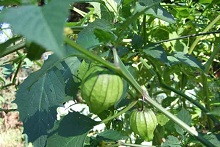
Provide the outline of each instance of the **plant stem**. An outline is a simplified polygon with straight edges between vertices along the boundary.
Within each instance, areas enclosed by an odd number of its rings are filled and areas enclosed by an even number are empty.
[[[142,10],[138,12],[137,12],[133,15],[125,20],[120,26],[120,30],[117,32],[119,32],[118,35],[119,36],[116,42],[120,42],[122,38],[124,31],[130,27],[128,26],[134,22],[134,20],[135,20],[140,16],[146,12],[147,10],[160,3],[161,2],[156,2],[154,3],[153,3],[150,5],[146,7]]]
[[[117,53],[117,51],[115,47],[111,47],[113,52],[114,62],[114,63],[116,67],[120,68],[119,63],[119,59]]]
[[[204,29],[202,33],[205,33],[213,27],[215,23],[217,23],[220,19],[220,15],[218,15],[208,26]],[[196,39],[190,47],[188,54],[191,54],[193,51],[195,47],[198,43],[202,37],[203,36],[200,36],[196,38]]]
[[[95,54],[93,54],[84,48],[78,45],[78,44],[67,37],[65,35],[64,41],[72,47],[85,55],[86,55],[86,57],[93,60],[103,64],[104,65],[110,69],[115,70],[113,71],[119,72],[119,69],[113,64],[105,60],[104,60],[97,55]]]
[[[143,43],[145,47],[147,43],[146,40],[147,42],[146,31],[146,15],[144,15],[143,18],[143,24],[142,22],[143,28]]]
[[[6,113],[13,111],[17,111],[17,109],[4,109],[0,108],[0,112],[3,111]]]
[[[2,49],[0,57],[6,56],[7,55],[20,49],[25,47],[25,43],[26,45],[25,41],[23,41],[15,45],[7,47],[6,49]]]
[[[19,62],[16,70],[12,81],[13,84],[16,84],[16,81],[18,73],[22,65],[22,63],[25,58],[25,56],[21,55],[19,55],[20,57],[19,56],[20,60]]]
[[[206,62],[204,66],[205,66],[205,72],[207,75],[209,71],[212,63],[213,63],[213,59],[214,60],[216,55],[220,52],[220,44],[215,48],[214,48],[213,52],[212,52],[210,57],[207,62]]]
[[[120,65],[120,69],[115,66],[115,65],[104,60],[98,56],[90,52],[73,41],[66,37],[65,36],[64,41],[72,47],[87,56],[84,57],[86,57],[93,60],[98,62],[113,70],[124,77],[136,90],[138,92],[144,96],[145,100],[155,107],[165,115],[179,125],[184,129],[190,134],[196,138],[204,144],[208,146],[214,146],[209,141],[200,136],[196,130],[194,130],[191,128],[181,120],[168,111],[159,104],[152,99],[147,93],[148,92],[144,91],[143,90],[141,87],[126,68],[123,63],[119,59]],[[126,108],[122,110],[124,114],[125,110],[128,110],[134,106],[137,102],[138,101],[135,101],[131,103]],[[119,115],[123,114],[119,112],[119,114],[117,115]],[[105,122],[109,121],[107,120],[103,121]],[[112,119],[111,117],[109,118],[106,119]],[[115,118],[115,116],[111,116],[113,117]]]
[[[202,89],[203,93],[203,97],[206,109],[208,109],[209,112],[211,110],[210,105],[209,98],[208,87],[207,78],[205,74],[203,74],[202,77],[202,82],[203,88],[202,86],[203,91]],[[214,127],[214,125],[212,121],[210,119],[212,115],[207,115],[208,112],[207,111],[205,115],[207,116],[207,125],[210,130]]]
[[[117,117],[126,112],[134,106],[138,101],[134,101],[132,102],[126,107],[122,110],[116,114],[101,121],[101,123],[106,123],[111,120]]]
[[[188,35],[175,38],[164,40],[160,40],[162,41],[155,42],[155,44],[161,44],[159,43],[169,42],[174,40],[178,40],[188,38],[194,37],[207,35],[220,33],[219,29],[218,31],[208,32],[203,33],[193,34]]]

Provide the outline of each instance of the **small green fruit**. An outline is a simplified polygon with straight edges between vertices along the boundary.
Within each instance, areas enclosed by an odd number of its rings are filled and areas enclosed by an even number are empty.
[[[86,102],[89,107],[91,112],[98,114],[112,106],[119,100],[122,95],[123,91],[123,82],[120,76],[117,75],[111,72],[107,69],[101,67],[93,66],[87,73],[85,77],[86,77],[83,81],[81,87],[81,93],[82,97]]]
[[[157,119],[154,113],[151,109],[148,109],[144,111],[137,111],[137,110],[132,112],[130,118],[130,126],[132,130],[135,134],[137,134],[143,139],[147,141],[151,141],[153,138],[153,134],[155,129],[157,125]]]

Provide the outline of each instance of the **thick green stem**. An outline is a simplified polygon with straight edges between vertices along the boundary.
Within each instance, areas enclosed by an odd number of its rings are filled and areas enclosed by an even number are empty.
[[[80,46],[75,42],[67,37],[64,38],[64,39],[66,43],[70,45],[72,47],[85,55],[86,55],[86,57],[93,60],[103,64],[104,65],[110,69],[115,70],[113,71],[119,72],[119,69],[113,64],[105,60],[104,60],[95,54],[93,54],[84,48]]]
[[[220,20],[220,15],[218,15],[208,26],[204,29],[202,33],[205,33],[211,29],[214,25],[216,23]],[[188,54],[191,54],[193,51],[195,47],[198,43],[202,37],[203,36],[200,36],[196,38],[196,39],[191,46],[189,50]]]
[[[149,96],[146,91],[142,90],[141,86],[140,86],[129,72],[125,67],[121,61],[122,60],[118,60],[121,62],[120,65],[120,69],[118,69],[115,65],[104,60],[98,56],[94,54],[93,54],[84,48],[80,46],[73,41],[66,37],[65,37],[64,41],[75,49],[84,54],[88,58],[98,62],[101,63],[106,66],[110,69],[113,70],[125,78],[135,89],[137,91],[144,96],[145,100],[155,107],[165,115],[179,125],[184,129],[190,134],[196,138],[204,144],[208,146],[213,146],[210,142],[199,135],[197,131],[192,129],[186,124],[181,120],[168,111],[159,104],[156,102],[151,98]],[[130,105],[135,105],[135,103],[131,103]]]

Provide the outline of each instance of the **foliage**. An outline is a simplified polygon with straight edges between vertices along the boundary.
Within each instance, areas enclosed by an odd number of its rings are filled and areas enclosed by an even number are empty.
[[[12,84],[5,85],[3,76],[1,79],[2,89],[12,85],[17,85],[16,102],[24,128],[24,133],[28,135],[29,140],[35,146],[117,146],[121,145],[129,146],[147,143],[130,129],[129,119],[133,109],[151,109],[156,114],[158,121],[151,144],[166,146],[215,146],[219,145],[219,116],[220,86],[219,82],[220,56],[219,32],[220,16],[218,12],[219,8],[219,2],[215,0],[200,0],[196,2],[189,0],[165,1],[153,0],[148,1],[140,0],[135,1],[127,0],[122,1],[110,0],[103,1],[99,0],[67,0],[63,1],[57,0],[37,1],[15,0],[1,0],[0,4],[5,7],[0,14],[1,20],[10,24],[13,31],[13,36],[5,42],[0,44],[0,58],[16,52],[17,56],[13,61],[3,63],[4,75],[9,77],[13,75]],[[93,64],[98,64],[116,73],[123,78],[123,93],[119,101],[98,116],[84,109],[74,108],[79,104],[86,104],[80,95],[82,79]],[[30,74],[22,84],[16,82],[18,73],[27,58],[36,63],[44,53],[49,51],[52,53],[39,70]],[[95,126],[104,123],[106,127],[95,131]],[[77,16],[80,14],[77,21],[69,19],[71,15]],[[58,117],[58,110],[64,110],[60,121]],[[74,100],[73,104],[67,106],[69,100]]]

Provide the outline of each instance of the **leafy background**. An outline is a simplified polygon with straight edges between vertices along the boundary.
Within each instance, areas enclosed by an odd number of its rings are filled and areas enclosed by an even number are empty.
[[[43,7],[36,6],[36,2],[30,3],[23,1],[1,1],[0,4],[6,6],[14,4],[18,5],[18,8],[14,7],[8,9],[4,9],[0,15],[1,20],[11,24],[15,36],[0,45],[2,49],[0,53],[1,57],[15,53],[10,64],[3,63],[2,69],[6,69],[5,75],[1,76],[3,88],[7,85],[2,77],[13,75],[12,84],[17,88],[15,103],[17,104],[21,122],[23,122],[24,132],[28,137],[28,141],[33,143],[34,146],[73,146],[79,144],[91,145],[96,146],[103,142],[116,141],[122,139],[127,139],[131,134],[127,123],[121,124],[128,120],[129,110],[123,118],[112,120],[117,125],[111,129],[116,130],[107,130],[92,137],[88,138],[87,134],[97,122],[88,117],[78,113],[71,113],[64,117],[60,121],[56,121],[56,108],[71,99],[77,100],[78,96],[78,91],[83,73],[84,73],[82,58],[89,58],[64,43],[64,34],[63,30],[66,25],[74,31],[66,32],[68,37],[76,40],[79,45],[104,58],[111,61],[113,57],[106,45],[113,44],[117,47],[121,59],[135,78],[137,82],[148,87],[149,94],[163,106],[169,108],[172,113],[189,125],[193,126],[196,124],[200,132],[206,132],[216,127],[214,123],[218,122],[219,118],[218,109],[219,111],[219,52],[214,53],[219,47],[218,34],[212,34],[202,37],[193,54],[189,54],[195,39],[188,38],[184,39],[178,39],[171,41],[163,41],[186,35],[203,32],[211,21],[219,16],[216,13],[219,7],[219,2],[214,0],[212,1],[201,0],[197,3],[190,1],[163,1],[159,6],[157,0],[132,2],[128,0],[122,2],[111,0],[105,2],[95,3],[91,3],[89,11],[85,10],[86,13],[76,11],[84,16],[76,22],[66,21],[68,15],[68,10],[70,2],[84,2],[67,0],[66,1],[52,0],[48,4]],[[192,139],[185,137],[185,130],[175,124],[175,130],[170,126],[174,126],[173,122],[169,121],[162,121],[157,129],[160,132],[165,129],[164,134],[160,137],[156,131],[153,144],[161,144],[162,137],[167,139],[163,146],[170,145],[172,146],[177,145],[181,146],[190,143],[200,144]],[[32,73],[21,83],[16,83],[18,78],[17,69],[20,69],[32,66],[27,64],[33,63],[39,65],[40,70]],[[55,52],[43,63],[37,61],[45,50]],[[213,144],[219,144],[218,135],[213,134],[205,138],[210,138]],[[205,118],[201,117],[201,110],[207,113],[216,115],[214,121],[205,115]],[[137,98],[138,94],[134,92],[133,96],[128,94],[122,103],[128,104],[131,96]],[[211,31],[215,31],[219,26],[219,21],[217,21],[215,26],[212,26]],[[136,139],[135,143],[138,144],[144,141],[133,135]],[[59,10],[59,13],[54,13],[55,10]],[[91,61],[83,61],[88,64]],[[28,56],[30,60],[25,61]],[[79,71],[81,66],[83,71]],[[155,111],[159,115],[162,113]],[[13,46],[9,45],[17,44]]]

